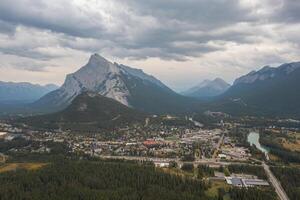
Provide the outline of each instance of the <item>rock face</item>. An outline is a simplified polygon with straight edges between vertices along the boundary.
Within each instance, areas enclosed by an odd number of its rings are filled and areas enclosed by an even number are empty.
[[[44,86],[36,84],[33,84],[25,82],[16,83],[14,82],[4,82],[0,81],[0,102],[5,103],[26,103],[35,101],[41,97],[49,92],[54,90],[58,88],[58,86],[51,84],[46,85]]]
[[[182,92],[183,95],[192,97],[201,98],[212,97],[217,96],[225,92],[230,86],[230,85],[220,78],[217,78],[213,80],[205,80],[198,85],[189,89],[189,90]]]
[[[58,89],[44,96],[32,105],[36,108],[42,109],[47,109],[51,111],[56,111],[64,108],[70,104],[74,98],[85,91],[95,92],[106,97],[112,98],[125,105],[131,107],[135,107],[144,111],[151,111],[156,110],[156,104],[162,103],[163,104],[167,104],[170,99],[171,103],[174,96],[179,96],[157,79],[152,76],[145,74],[142,70],[136,69],[120,64],[110,62],[98,54],[94,54],[90,58],[87,64],[74,73],[67,75],[64,84]]]

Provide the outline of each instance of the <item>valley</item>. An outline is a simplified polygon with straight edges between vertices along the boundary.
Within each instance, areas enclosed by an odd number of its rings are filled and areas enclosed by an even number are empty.
[[[298,164],[291,160],[281,161],[268,160],[264,152],[260,151],[258,146],[252,145],[248,142],[259,142],[248,138],[256,129],[263,139],[264,129],[289,135],[300,131],[296,122],[293,126],[277,126],[282,120],[269,120],[265,127],[261,125],[249,128],[249,124],[259,123],[260,120],[241,118],[235,119],[223,117],[221,121],[201,124],[193,123],[189,117],[168,116],[148,116],[146,120],[139,125],[133,124],[114,128],[114,130],[103,129],[95,131],[46,129],[36,128],[15,122],[11,124],[7,121],[3,121],[0,126],[2,133],[0,141],[0,151],[7,157],[2,167],[3,172],[12,170],[5,170],[10,166],[18,166],[20,162],[26,162],[13,170],[30,170],[30,166],[42,166],[34,169],[46,170],[49,164],[44,165],[38,163],[56,163],[58,159],[76,160],[80,158],[86,160],[87,163],[96,161],[101,163],[112,162],[129,162],[143,165],[147,163],[156,169],[172,176],[181,177],[202,182],[206,195],[205,199],[223,196],[228,199],[239,199],[240,190],[245,190],[242,195],[251,196],[251,193],[263,194],[262,191],[272,199],[276,199],[276,194],[271,185],[277,184],[264,173],[270,173],[270,169],[263,172],[266,162],[272,169],[286,166],[292,167]],[[236,181],[241,181],[242,187],[237,185]],[[259,184],[251,187],[245,183],[252,184]],[[288,190],[290,199],[294,199],[292,195]],[[219,120],[219,115],[214,117]],[[272,121],[273,125],[269,126]]]
[[[93,54],[87,64],[74,73],[67,75],[64,84],[59,88],[46,94],[33,103],[20,105],[12,113],[7,113],[10,107],[6,107],[6,111],[1,113],[3,118],[0,122],[0,150],[1,154],[0,181],[13,172],[16,176],[10,179],[11,183],[17,181],[23,184],[22,188],[5,186],[10,191],[18,189],[24,194],[45,197],[34,190],[27,194],[24,183],[20,180],[29,175],[33,179],[46,179],[48,171],[58,177],[56,181],[62,182],[67,192],[71,180],[63,178],[67,171],[55,172],[63,160],[64,170],[82,169],[82,165],[91,166],[96,165],[102,168],[118,166],[115,172],[124,169],[143,170],[147,170],[137,175],[145,178],[144,186],[148,187],[152,180],[163,188],[162,195],[167,195],[166,199],[175,199],[174,190],[182,190],[179,199],[223,199],[236,200],[257,198],[264,199],[297,200],[297,191],[281,186],[281,182],[285,182],[277,171],[287,167],[292,169],[300,164],[298,147],[300,143],[300,123],[297,119],[299,112],[295,109],[298,105],[296,101],[281,102],[281,95],[288,96],[288,91],[282,87],[289,87],[288,83],[279,85],[280,80],[288,79],[295,85],[295,77],[299,70],[299,63],[286,64],[276,68],[264,68],[256,72],[252,72],[236,80],[232,86],[219,79],[203,83],[181,95],[176,93],[154,77],[146,74],[142,71],[124,65],[111,62],[97,54]],[[130,188],[125,187],[115,194],[109,192],[112,188],[103,187],[102,182],[81,178],[91,176],[90,171],[83,171],[82,176],[71,171],[69,176],[76,177],[77,185],[86,192],[84,196],[90,196],[94,198],[98,195],[108,198],[119,195],[128,190],[133,191],[132,199],[144,197],[150,192],[131,183]],[[156,180],[155,177],[163,177],[166,182],[173,181],[191,189],[186,190],[178,189],[176,185],[167,186],[164,181]],[[275,91],[277,87],[283,88],[279,94],[267,93],[268,87]],[[8,200],[11,194],[6,190],[0,190],[0,194]],[[275,99],[270,109],[264,103],[269,98]],[[70,198],[77,193],[73,190],[63,194]],[[133,177],[128,177],[127,171],[123,176],[134,182],[138,181]],[[40,184],[31,183],[33,188],[42,188]],[[50,186],[58,190],[57,185],[49,181]],[[96,176],[101,176],[102,172],[95,170]],[[290,186],[297,189],[297,181]],[[120,185],[128,183],[122,178]],[[279,114],[283,108],[286,112]],[[261,97],[265,92],[266,98]],[[81,184],[82,180],[88,184]],[[186,181],[193,185],[188,186]],[[96,184],[98,189],[94,190]],[[116,180],[110,179],[107,182]]]
[[[300,0],[109,0],[0,0],[0,200],[300,200]]]

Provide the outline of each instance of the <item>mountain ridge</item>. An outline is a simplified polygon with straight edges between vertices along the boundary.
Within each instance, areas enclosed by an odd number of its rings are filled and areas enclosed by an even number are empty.
[[[300,117],[300,93],[299,95],[300,87],[300,62],[289,63],[283,64],[276,68],[274,67],[264,67],[260,70],[251,72],[237,79],[234,83],[224,94],[220,95],[215,102],[221,110],[238,114],[241,113],[255,115],[265,115],[289,117]]]
[[[27,82],[8,82],[0,81],[0,102],[5,103],[15,103],[13,102],[25,103],[32,102],[38,99],[47,93],[54,90],[58,88],[58,86],[51,84],[42,85],[38,84],[34,84]]]
[[[127,106],[135,108],[145,112],[157,113],[160,112],[167,112],[179,110],[186,110],[184,104],[195,100],[184,97],[176,93],[154,77],[145,73],[141,69],[136,69],[120,64],[110,62],[103,57],[97,54],[93,54],[90,58],[87,64],[75,72],[67,75],[64,84],[58,89],[49,93],[31,105],[35,110],[44,110],[57,111],[67,107],[75,97],[85,91],[95,92],[104,96],[114,99]]]
[[[198,98],[205,98],[214,97],[219,95],[225,92],[230,86],[229,84],[222,79],[220,78],[216,78],[213,80],[207,80],[207,79],[203,81],[199,84],[181,93],[182,94],[186,96]]]

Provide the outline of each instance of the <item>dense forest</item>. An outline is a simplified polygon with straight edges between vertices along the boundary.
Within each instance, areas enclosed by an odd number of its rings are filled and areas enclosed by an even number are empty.
[[[245,165],[230,165],[229,164],[228,169],[230,172],[231,173],[242,173],[255,175],[259,178],[263,179],[267,179],[267,177],[264,170],[261,166]]]
[[[265,188],[263,192],[262,190],[255,188],[239,188],[235,187],[230,189],[229,193],[232,200],[277,200],[277,197],[275,192],[270,188]]]
[[[61,160],[45,167],[40,170],[33,171],[17,170],[16,172],[0,173],[0,200],[27,199],[35,199],[39,200],[54,199],[100,199],[121,200],[119,199],[138,200],[142,199],[149,200],[166,200],[170,199],[175,200],[194,200],[209,199],[204,195],[204,191],[208,187],[200,181],[183,178],[163,173],[157,170],[151,165],[139,165],[132,163],[108,161],[77,161]]]
[[[107,160],[105,161],[87,156],[74,154],[70,153],[68,147],[62,143],[47,142],[42,144],[52,149],[50,153],[34,153],[13,151],[9,150],[15,146],[24,147],[29,145],[39,147],[39,142],[29,142],[21,138],[8,142],[0,141],[0,150],[9,156],[6,164],[23,162],[46,163],[40,170],[25,170],[21,168],[8,172],[0,173],[0,200],[11,199],[100,199],[119,200],[124,199],[129,200],[133,200],[137,199],[142,200],[162,199],[166,200],[170,199],[175,200],[215,200],[229,197],[233,200],[237,199],[242,200],[253,200],[268,199],[272,200],[274,193],[271,188],[262,188],[242,189],[229,187],[230,189],[219,188],[214,196],[208,196],[207,191],[214,187],[214,184],[206,181],[207,177],[213,176],[215,170],[206,165],[200,165],[196,168],[192,165],[186,164],[182,167],[182,171],[196,174],[193,180],[189,177],[183,178],[163,172],[159,169],[154,168],[153,163],[139,163],[124,161]],[[227,167],[218,169],[228,175],[231,173],[244,173],[256,175],[264,179],[265,175],[261,167],[257,166],[237,165],[230,165]]]
[[[290,199],[291,200],[300,200],[300,169],[296,167],[271,167],[271,169],[275,176],[280,180],[281,184],[286,192]]]

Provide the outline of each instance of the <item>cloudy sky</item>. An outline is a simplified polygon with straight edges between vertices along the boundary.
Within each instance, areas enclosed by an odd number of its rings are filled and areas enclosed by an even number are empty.
[[[157,77],[173,89],[179,91],[191,86],[205,79],[220,77],[231,83],[238,76],[266,65],[274,66],[285,62],[300,61],[300,0],[294,0],[128,0],[0,0],[0,81],[26,81],[43,84],[48,83],[62,84],[66,74],[73,72],[85,64],[92,53],[96,52],[111,60],[138,68]]]

